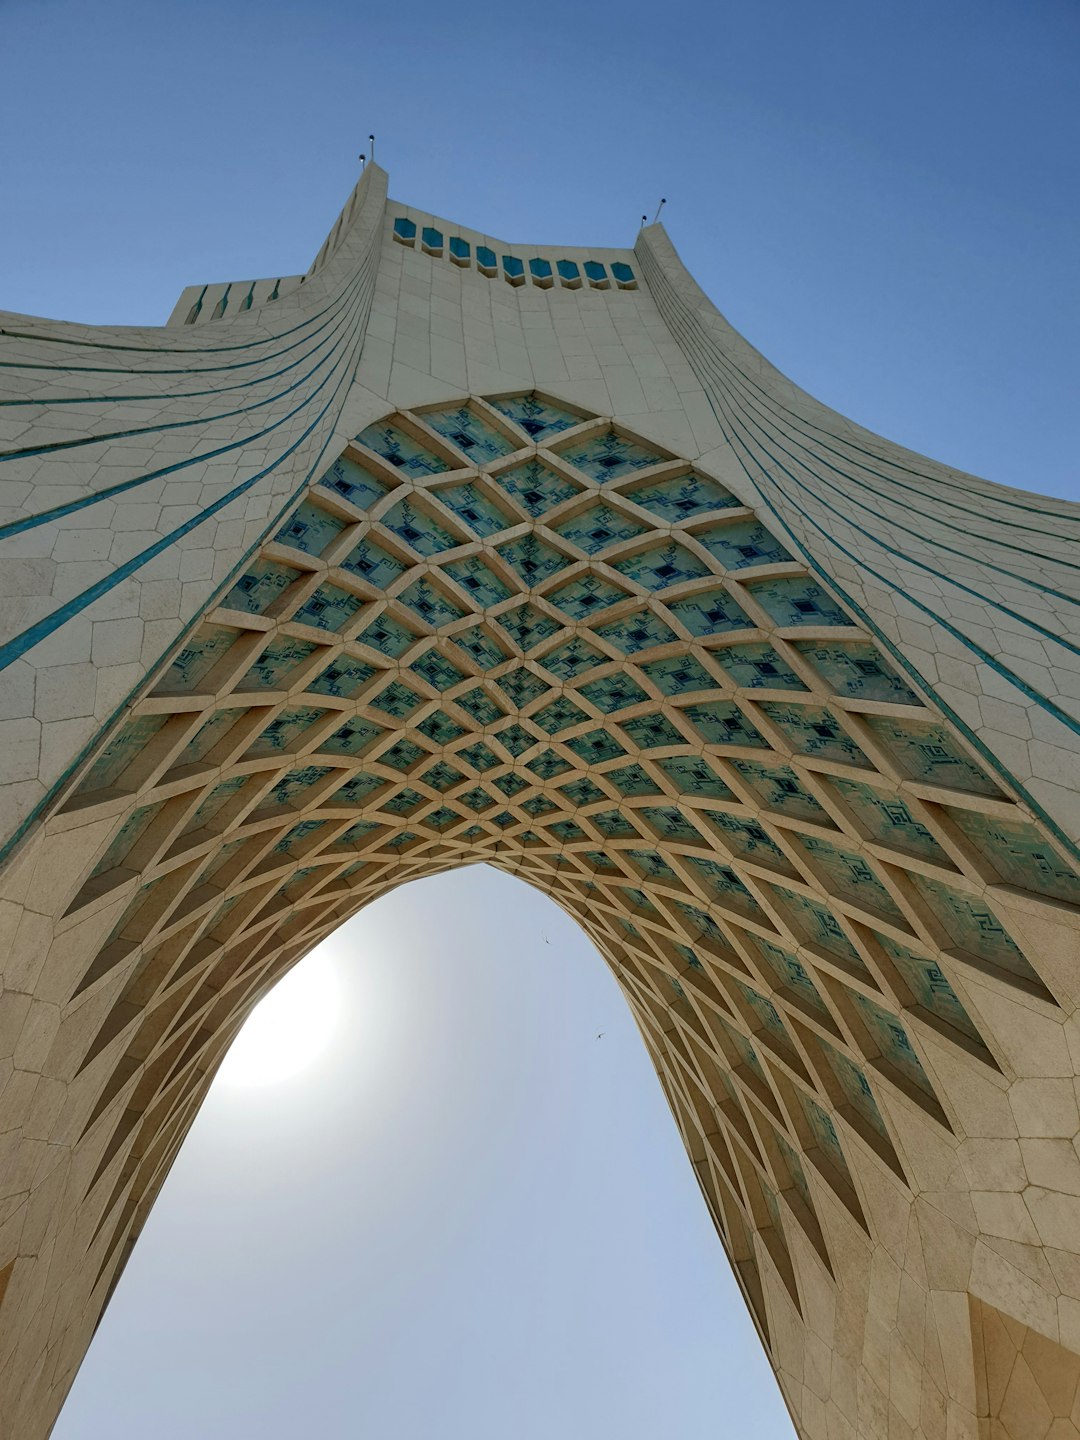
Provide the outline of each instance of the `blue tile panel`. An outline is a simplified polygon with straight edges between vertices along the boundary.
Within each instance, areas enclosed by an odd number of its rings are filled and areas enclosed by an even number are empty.
[[[567,444],[554,446],[563,461],[574,466],[592,479],[600,482],[613,480],[660,463],[665,459],[664,455],[619,435],[612,429],[584,440],[571,441]]]
[[[444,472],[450,468],[448,463],[400,429],[385,422],[378,422],[364,430],[357,438],[360,444],[364,445],[390,464],[412,478]]]
[[[423,412],[423,420],[453,445],[473,465],[481,467],[519,448],[467,405],[455,409]]]

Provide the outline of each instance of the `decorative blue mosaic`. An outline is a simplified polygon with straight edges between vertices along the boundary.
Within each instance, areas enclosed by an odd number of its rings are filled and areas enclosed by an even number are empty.
[[[573,841],[587,838],[586,834],[578,825],[571,821],[560,821],[553,824],[549,827],[550,834],[563,843],[568,843]]]
[[[559,793],[565,797],[570,803],[576,807],[587,805],[606,798],[604,791],[586,776],[560,788]]]
[[[673,541],[612,561],[612,567],[646,589],[657,591],[698,578],[708,573],[708,567],[684,547]]]
[[[706,812],[708,820],[721,836],[728,847],[738,855],[774,870],[779,870],[789,875],[794,873],[793,868],[780,849],[757,820],[743,820],[723,812]]]
[[[436,710],[417,725],[417,730],[435,744],[445,746],[466,733],[465,729],[441,710]]]
[[[920,876],[912,876],[913,882],[925,897],[940,922],[959,949],[1006,972],[1041,985],[1020,949],[1010,937],[993,910],[980,899],[968,896],[943,883]]]
[[[918,706],[923,702],[890,667],[871,644],[857,641],[824,643],[799,641],[794,646],[818,674],[837,694],[870,700]]]
[[[289,772],[275,783],[263,800],[260,807],[271,806],[275,808],[288,807],[301,808],[307,799],[308,792],[331,772],[328,767],[310,765]],[[294,803],[299,797],[300,805],[294,807]]]
[[[345,530],[345,524],[310,502],[305,500],[276,535],[275,539],[281,544],[291,546],[313,556],[319,556]]]
[[[537,741],[534,735],[519,724],[514,723],[499,732],[495,738],[515,759],[535,745]]]
[[[485,538],[517,523],[502,511],[475,482],[469,482],[441,489],[436,492],[438,499],[454,512],[475,533]]]
[[[664,882],[671,881],[677,881],[676,873],[660,854],[653,850],[635,850],[628,852],[628,858],[651,880]],[[701,969],[700,962],[696,962],[696,968]]]
[[[342,455],[320,479],[320,485],[343,497],[359,509],[366,510],[372,507],[390,488],[386,483],[378,479],[368,470]]]
[[[640,668],[650,681],[665,695],[675,695],[689,692],[716,689],[716,682],[700,663],[690,655],[681,655],[644,663]]]
[[[700,875],[705,884],[727,907],[752,918],[760,918],[762,913],[759,905],[739,879],[735,871],[729,866],[698,856],[690,856],[687,861],[689,866]]]
[[[738,687],[752,689],[793,690],[804,691],[808,688],[768,642],[753,642],[729,646],[711,651],[711,657],[727,674],[731,682]]]
[[[326,827],[326,821],[314,819],[301,821],[290,830],[274,847],[272,853],[297,857],[312,847],[303,843]]]
[[[541,661],[544,667],[563,681],[570,681],[607,661],[608,657],[593,646],[583,636],[574,636],[571,640],[546,654]]]
[[[869,715],[866,720],[876,739],[891,756],[904,774],[914,779],[979,794],[996,796],[1001,793],[987,774],[964,755],[943,724],[925,724]]]
[[[532,394],[517,397],[497,399],[490,401],[493,407],[516,424],[537,443],[582,423],[580,417]]]
[[[452,623],[464,615],[465,611],[452,601],[426,576],[422,576],[398,596],[398,601],[413,611],[428,625],[435,628]]]
[[[782,949],[756,936],[750,936],[758,953],[773,976],[777,987],[796,999],[816,1015],[823,1016],[828,1014],[827,1007],[817,987],[806,968],[798,959]]]
[[[478,686],[457,698],[455,702],[458,706],[473,718],[476,723],[482,727],[490,726],[503,717],[505,713],[486,692],[483,688]]]
[[[326,712],[310,707],[298,707],[284,710],[266,727],[249,748],[247,754],[253,758],[294,750],[303,744],[309,732],[316,722],[322,719]]]
[[[463,760],[475,770],[482,772],[500,766],[503,762],[485,743],[479,742],[458,752],[455,758]]]
[[[816,836],[794,835],[792,840],[809,855],[819,871],[828,877],[827,890],[870,910],[905,924],[900,910],[868,862],[860,855],[847,851]]]
[[[573,768],[567,761],[553,750],[547,749],[527,764],[526,768],[538,775],[541,779],[548,780]]]
[[[522,804],[521,808],[533,818],[539,818],[558,809],[557,805],[542,795],[537,795]],[[536,839],[535,834],[530,837]]]
[[[587,573],[554,591],[547,597],[551,603],[568,614],[575,620],[588,619],[597,613],[626,598],[626,592],[593,574]]]
[[[537,518],[556,505],[579,493],[579,487],[575,485],[543,464],[540,460],[533,458],[494,477],[497,483],[518,501],[533,518]]]
[[[519,666],[498,679],[497,684],[511,699],[516,706],[523,708],[550,689],[549,683],[537,676],[525,666]]]
[[[337,634],[348,625],[362,608],[364,602],[354,595],[332,584],[323,584],[299,607],[294,616],[294,623],[308,625]]]
[[[732,597],[723,588],[699,593],[687,598],[668,602],[668,610],[693,636],[700,637],[753,627],[751,621]]]
[[[635,826],[629,821],[617,810],[610,810],[594,814],[590,818],[591,822],[608,838],[637,838],[639,833]]]
[[[616,770],[607,772],[605,778],[613,783],[623,796],[629,797],[661,794],[661,789],[640,765],[633,763]]]
[[[745,760],[736,760],[731,763],[765,808],[780,811],[820,823],[831,824],[826,812],[788,766],[770,768]]]
[[[861,971],[866,970],[855,948],[835,915],[819,902],[779,887],[773,887],[775,897],[789,927],[795,935],[846,961]]]
[[[384,778],[370,773],[361,771],[350,775],[350,777],[333,796],[331,803],[336,806],[358,807],[366,804],[372,795],[386,786],[387,782]],[[324,744],[323,749],[327,748]]]
[[[423,783],[443,793],[465,779],[463,773],[444,761],[439,761],[421,776]]]
[[[459,797],[461,802],[476,813],[482,813],[496,803],[488,793],[481,787],[474,787]]]
[[[389,463],[413,478],[444,472],[450,468],[447,463],[399,429],[382,421],[364,430],[356,439]]]
[[[237,631],[214,626],[201,628],[190,637],[163,676],[157,688],[159,693],[190,693],[197,690],[200,683],[226,654],[237,637]]]
[[[636,813],[666,840],[683,840],[701,842],[701,835],[679,808],[675,809],[675,805],[645,805]]]
[[[133,849],[156,815],[160,813],[162,807],[160,803],[141,807],[132,812],[116,834],[101,859],[94,868],[91,877],[97,877],[118,867]],[[220,800],[221,805],[234,794],[237,788],[234,783],[232,790]],[[134,864],[133,869],[140,868]]]
[[[424,556],[434,555],[463,543],[451,534],[428,513],[411,499],[406,498],[401,500],[384,515],[382,523],[399,536],[417,553]]]
[[[527,534],[502,546],[497,550],[503,560],[519,575],[526,589],[533,588],[563,569],[570,563],[567,558],[531,534]]]
[[[669,643],[677,638],[672,630],[650,611],[642,610],[615,621],[610,621],[596,628],[595,635],[608,641],[627,654]]]
[[[526,603],[502,613],[498,618],[499,623],[510,635],[522,651],[527,651],[563,628],[560,622],[547,615],[530,604]]]
[[[876,934],[876,939],[890,959],[910,992],[913,1002],[982,1046],[982,1037],[939,964],[916,953],[887,936]]]
[[[675,746],[685,746],[687,742],[679,730],[660,712],[656,712],[622,720],[619,725],[637,747],[644,750]]]
[[[557,699],[532,716],[533,721],[548,734],[556,734],[569,727],[586,721],[589,717],[566,696]]]
[[[377,589],[384,590],[408,568],[406,564],[393,556],[369,537],[364,537],[340,563],[341,567],[358,576]]]
[[[579,755],[587,765],[598,764],[626,753],[622,746],[605,730],[596,730],[566,742],[569,748]]]
[[[338,851],[357,848],[368,837],[380,827],[374,822],[361,820],[356,822],[338,837],[330,848],[334,851]]]
[[[833,786],[854,813],[856,820],[869,837],[898,850],[932,860],[947,866],[951,863],[928,829],[913,818],[907,805],[899,796],[859,783],[843,779],[833,779]]]
[[[248,784],[252,777],[243,775],[230,777],[218,783],[207,795],[197,808],[185,828],[185,833],[207,827],[220,813]]]
[[[744,1064],[758,1082],[763,1085],[767,1084],[764,1070],[756,1051],[749,1041],[738,1031],[718,1016],[717,1020],[734,1050],[740,1062]]]
[[[647,526],[640,522],[629,518],[619,511],[601,502],[555,525],[555,532],[590,556],[614,544],[630,539],[646,530]]]
[[[628,674],[619,672],[588,682],[580,687],[580,694],[603,713],[608,714],[648,700],[648,695]]]
[[[826,708],[774,702],[763,702],[761,711],[780,729],[795,752],[841,762],[869,769],[870,762],[834,716]]]
[[[735,981],[735,987],[756,1020],[755,1029],[763,1029],[768,1038],[779,1043],[788,1050],[793,1049],[791,1038],[780,1014],[770,1000],[743,982]]]
[[[414,642],[417,637],[385,612],[371,623],[356,639],[392,658],[399,658]]]
[[[933,1096],[933,1089],[907,1032],[897,1018],[864,995],[852,992],[852,998],[854,1005],[882,1059],[894,1066],[904,1077],[928,1095]]]
[[[237,684],[239,691],[287,688],[288,678],[314,654],[317,647],[313,644],[284,635],[277,635]]]
[[[559,448],[560,457],[597,481],[609,481],[660,463],[665,457],[633,441],[628,440],[609,430],[586,440],[574,441],[564,448]]]
[[[478,625],[457,633],[453,637],[454,642],[466,653],[479,668],[487,670],[503,662],[508,657],[488,631]]]
[[[331,663],[307,689],[315,693],[330,695],[339,698],[352,698],[362,686],[375,672],[371,666],[360,660],[343,655]]]
[[[686,919],[693,938],[700,941],[704,937],[727,948],[727,940],[725,932],[717,922],[705,912],[694,906],[682,901],[675,901],[675,909]]]
[[[381,808],[385,811],[397,815],[409,815],[425,802],[424,797],[418,792],[408,787],[406,787],[382,803]]]
[[[465,679],[465,674],[438,650],[433,649],[426,652],[409,667],[411,671],[435,689],[443,691]]]
[[[419,760],[429,758],[428,753],[409,739],[401,739],[378,757],[381,764],[405,773],[414,768]]]
[[[474,555],[463,559],[447,563],[442,569],[469,595],[478,609],[486,609],[508,598],[512,592],[504,583],[482,560]]]
[[[805,1206],[813,1212],[813,1201],[807,1180],[797,1153],[778,1131],[773,1130],[776,1145],[788,1172],[793,1187]]]
[[[799,1091],[798,1096],[811,1132],[825,1159],[838,1170],[850,1186],[850,1174],[842,1147],[834,1124],[829,1114],[812,1098]]]
[[[841,1053],[824,1041],[819,1041],[820,1047],[845,1099],[859,1116],[884,1138],[888,1139],[888,1133],[868,1080],[862,1070]]]
[[[993,865],[1002,881],[1035,894],[1049,896],[1080,905],[1080,878],[1033,827],[1021,822],[1006,821],[971,811],[950,807],[947,812],[958,827]]]
[[[508,799],[512,798],[528,787],[528,782],[523,777],[516,773],[512,773],[497,778],[493,783]]]
[[[422,417],[429,426],[449,441],[478,468],[518,448],[467,405],[450,410],[424,412]]]
[[[375,740],[381,737],[386,733],[383,728],[358,716],[353,716],[347,721],[331,736],[321,742],[320,750],[327,753],[355,756],[359,754]]]
[[[224,709],[214,712],[203,724],[187,744],[174,764],[178,766],[201,762],[232,729],[236,722],[249,712],[245,710]],[[161,717],[145,717],[157,720],[158,724],[150,728],[151,735],[159,728]],[[100,763],[108,757],[108,750]]]
[[[266,614],[281,598],[289,586],[299,578],[299,571],[272,561],[256,560],[234,586],[221,603],[224,607],[253,614]]]
[[[704,759],[691,755],[679,755],[656,760],[657,767],[664,772],[681,793],[717,799],[734,800],[733,792]]]
[[[696,472],[657,482],[650,482],[641,487],[625,493],[627,497],[667,522],[676,524],[708,511],[738,506],[740,502],[719,483]]]
[[[403,719],[421,703],[421,697],[398,680],[394,680],[370,702],[372,706],[387,713],[396,718]]]
[[[710,745],[723,746],[737,745],[759,747],[766,747],[766,742],[735,703],[730,701],[699,702],[686,706],[683,712]]]
[[[754,519],[731,521],[696,533],[695,538],[726,570],[738,570],[752,566],[790,562],[791,555],[778,539]]]
[[[783,627],[810,626],[849,625],[853,623],[834,600],[816,583],[804,577],[791,578],[779,578],[748,583],[748,591],[767,613],[776,625]]]

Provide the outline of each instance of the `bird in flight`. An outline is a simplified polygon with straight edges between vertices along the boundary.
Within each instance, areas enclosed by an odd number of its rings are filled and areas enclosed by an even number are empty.
[[[603,1039],[606,1032],[599,1032],[596,1037],[597,1040]]]

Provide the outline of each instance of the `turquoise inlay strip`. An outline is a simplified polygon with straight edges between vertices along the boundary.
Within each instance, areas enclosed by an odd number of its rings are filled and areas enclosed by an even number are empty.
[[[77,500],[0,527],[0,541],[17,534],[57,520],[104,500],[113,498],[150,481],[170,475],[250,444],[268,435],[302,410],[325,384],[325,380],[295,408],[260,431],[212,451],[198,454],[187,459],[117,484]],[[274,399],[290,393],[298,386],[293,385]],[[339,359],[327,357],[331,365],[337,364]],[[315,366],[311,374],[321,367]]]

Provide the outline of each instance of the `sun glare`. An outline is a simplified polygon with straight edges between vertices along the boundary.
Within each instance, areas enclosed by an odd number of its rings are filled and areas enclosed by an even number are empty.
[[[306,1069],[327,1049],[336,1028],[341,998],[340,986],[330,953],[320,947],[285,976],[251,1013],[220,1067],[219,1078],[229,1086],[246,1087],[276,1084],[289,1079]]]

